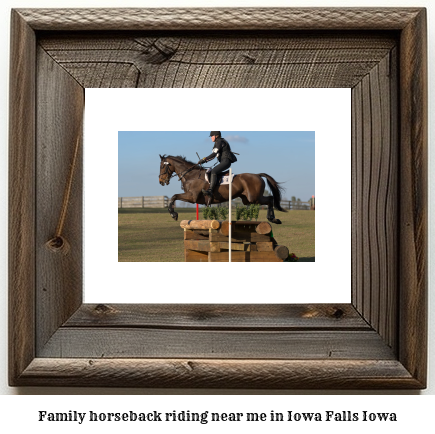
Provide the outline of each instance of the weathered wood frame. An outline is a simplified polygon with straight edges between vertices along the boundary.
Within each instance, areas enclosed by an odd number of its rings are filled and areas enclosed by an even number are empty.
[[[11,385],[149,387],[176,387],[300,389],[426,388],[427,350],[427,131],[426,9],[365,9],[307,9],[155,9],[103,10],[22,9],[12,11],[10,96],[9,351],[9,380]],[[270,32],[321,31],[374,33],[379,31],[398,39],[385,74],[369,72],[352,90],[353,117],[352,202],[352,303],[348,305],[82,305],[81,181],[73,184],[65,235],[72,248],[67,255],[46,250],[44,244],[53,233],[58,216],[76,137],[80,138],[84,103],[84,88],[65,67],[59,67],[39,43],[40,38],[70,32],[79,35],[85,32],[124,32],[151,31],[184,33],[212,31],[261,31],[264,36]],[[381,87],[387,88],[388,102],[379,97]],[[388,127],[388,139],[379,124],[381,118]],[[80,164],[76,180],[82,175]],[[387,85],[380,81],[389,76]]]

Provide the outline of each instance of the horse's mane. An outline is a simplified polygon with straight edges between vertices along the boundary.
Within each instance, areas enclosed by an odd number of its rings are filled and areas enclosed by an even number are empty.
[[[191,161],[186,159],[186,157],[180,155],[178,156],[167,156],[170,157],[179,161],[184,162],[188,164],[194,165],[197,164]]]

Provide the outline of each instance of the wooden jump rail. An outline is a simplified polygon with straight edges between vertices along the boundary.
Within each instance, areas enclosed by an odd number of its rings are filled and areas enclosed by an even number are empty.
[[[283,262],[289,257],[289,251],[286,246],[278,245],[275,239],[271,237],[272,227],[268,222],[244,221],[232,221],[231,252],[232,262]],[[180,227],[184,229],[184,240],[185,262],[229,262],[229,222],[213,220],[184,220],[180,222]]]

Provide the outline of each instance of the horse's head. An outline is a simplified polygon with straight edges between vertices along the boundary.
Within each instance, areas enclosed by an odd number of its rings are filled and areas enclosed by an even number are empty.
[[[169,185],[170,180],[175,169],[171,164],[172,163],[168,162],[166,156],[162,156],[159,154],[161,161],[160,165],[159,182],[162,186],[167,185]]]

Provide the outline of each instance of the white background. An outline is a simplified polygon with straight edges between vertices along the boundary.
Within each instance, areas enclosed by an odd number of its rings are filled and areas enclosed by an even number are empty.
[[[160,405],[162,397],[126,396],[120,399],[105,397],[94,398],[88,394],[108,394],[113,393],[135,395],[168,393],[173,394],[205,394],[209,396],[172,396],[163,398],[171,409],[196,408],[203,406],[224,408],[235,412],[240,405],[256,409],[263,408],[267,411],[271,408],[303,409],[319,407],[325,410],[360,410],[370,406],[377,411],[399,411],[403,418],[399,425],[350,425],[346,423],[329,425],[285,425],[281,432],[323,430],[336,433],[341,430],[360,432],[383,432],[392,429],[396,432],[409,432],[433,426],[434,397],[414,397],[415,394],[433,395],[435,390],[434,362],[435,352],[433,313],[435,309],[432,284],[434,276],[434,269],[430,262],[434,245],[434,232],[430,229],[429,276],[430,293],[429,298],[430,315],[429,320],[429,388],[424,391],[387,392],[391,395],[396,393],[403,396],[382,396],[386,391],[354,391],[359,396],[349,396],[352,392],[319,391],[314,393],[333,396],[291,396],[295,394],[304,395],[303,391],[266,392],[258,391],[223,391],[230,394],[254,394],[258,396],[248,397],[230,396],[216,397],[213,390],[198,391],[186,390],[125,390],[73,388],[8,388],[7,379],[7,202],[8,69],[9,41],[9,16],[11,7],[95,7],[200,6],[277,6],[320,7],[329,6],[350,7],[349,1],[316,0],[282,1],[229,0],[208,2],[189,0],[176,1],[106,0],[72,0],[62,3],[54,0],[34,1],[2,0],[0,7],[1,74],[0,87],[1,103],[0,110],[0,202],[2,206],[0,210],[0,279],[1,285],[0,300],[1,304],[0,325],[0,393],[5,394],[37,395],[25,397],[0,396],[0,421],[5,430],[29,429],[47,432],[75,432],[78,426],[72,425],[41,425],[36,422],[36,410],[46,408],[58,411],[78,410],[87,411],[104,406],[108,410],[116,408],[123,409],[128,404],[137,409]],[[435,4],[431,1],[413,1],[409,0],[381,1],[360,0],[351,6],[402,6],[424,6],[428,8],[429,39],[429,124],[431,137],[435,127],[433,100],[435,85],[432,75],[434,67],[434,42]],[[125,427],[111,424],[109,432],[118,432]],[[433,152],[430,152],[431,185],[433,182]],[[430,203],[435,203],[434,189],[430,189]],[[177,426],[177,430],[193,430],[192,426]],[[148,428],[141,425],[135,431],[143,433]],[[250,430],[271,429],[260,425]],[[217,428],[219,432],[230,427],[226,426]],[[74,399],[73,394],[85,394]],[[50,396],[57,394],[67,395],[63,397]],[[430,217],[434,208],[430,205]],[[101,425],[107,431],[109,426]],[[270,393],[274,396],[261,396]],[[368,394],[377,396],[364,396]]]
[[[330,195],[332,190],[336,197],[351,198],[351,89],[87,89],[85,117],[85,274],[85,302],[90,303],[326,303],[349,303],[351,293],[351,202],[338,213]],[[315,131],[316,169],[316,214],[315,263],[244,263],[220,264],[118,262],[118,234],[117,181],[118,131],[165,130],[169,118],[172,131],[190,131],[203,129],[210,125],[210,118],[225,131]],[[208,103],[219,98],[226,101],[238,101],[222,110]],[[167,275],[172,275],[173,284],[163,284]],[[95,237],[86,234],[105,234],[95,243]],[[274,227],[275,236],[279,243],[279,226]],[[267,102],[262,111],[257,101]],[[180,227],[180,244],[183,244],[183,231]],[[160,162],[156,149],[156,171]],[[277,164],[286,164],[277,156],[270,156],[278,159]],[[105,219],[101,215],[101,209],[107,209]],[[102,160],[104,152],[104,164],[91,164]]]

